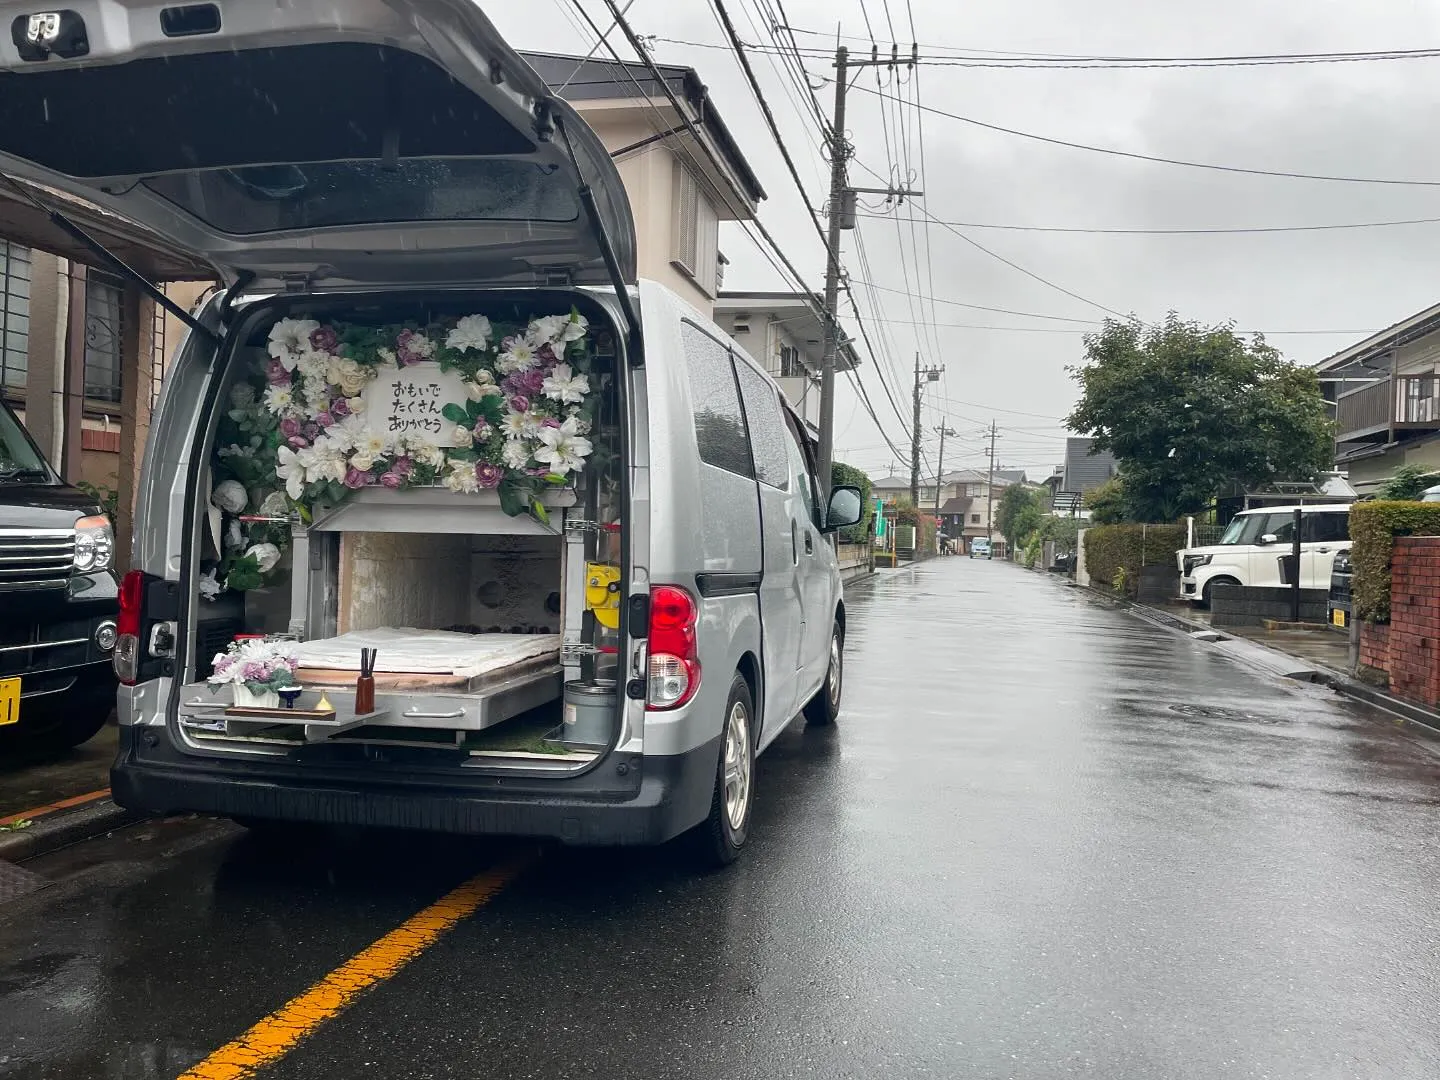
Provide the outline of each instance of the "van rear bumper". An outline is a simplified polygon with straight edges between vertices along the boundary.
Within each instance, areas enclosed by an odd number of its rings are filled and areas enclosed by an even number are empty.
[[[617,775],[620,762],[606,761],[583,777],[546,781],[543,790],[506,791],[416,777],[407,782],[358,783],[354,778],[301,778],[294,767],[279,769],[269,763],[147,759],[171,756],[158,748],[137,753],[135,727],[121,728],[121,748],[111,773],[112,798],[125,809],[155,814],[187,812],[332,825],[409,829],[471,835],[549,838],[577,846],[653,845],[667,841],[704,820],[708,813],[716,775],[720,738],[679,756],[625,756],[625,780]],[[626,786],[605,790],[594,782],[601,772]]]

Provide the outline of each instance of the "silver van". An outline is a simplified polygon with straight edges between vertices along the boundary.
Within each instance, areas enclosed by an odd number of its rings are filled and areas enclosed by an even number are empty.
[[[62,12],[36,15],[3,4],[15,40],[0,42],[0,167],[43,204],[47,187],[73,193],[145,226],[212,263],[225,288],[194,313],[155,408],[139,488],[132,568],[122,582],[117,654],[122,739],[111,782],[117,803],[149,812],[200,811],[252,823],[313,822],[548,837],[575,844],[654,844],[691,830],[710,858],[730,861],[747,841],[757,756],[797,715],[829,725],[840,709],[846,613],[831,533],[860,519],[860,492],[821,483],[813,444],[767,374],[714,324],[660,285],[637,279],[634,225],[617,171],[596,136],[502,40],[472,0],[182,6],[80,0]]]

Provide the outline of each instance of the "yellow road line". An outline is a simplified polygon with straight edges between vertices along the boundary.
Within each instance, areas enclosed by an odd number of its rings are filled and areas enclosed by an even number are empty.
[[[533,858],[519,858],[473,877],[416,914],[340,966],[311,987],[185,1072],[179,1080],[244,1080],[285,1055],[318,1028],[353,1003],[360,994],[392,976],[461,921],[489,901],[528,867]]]

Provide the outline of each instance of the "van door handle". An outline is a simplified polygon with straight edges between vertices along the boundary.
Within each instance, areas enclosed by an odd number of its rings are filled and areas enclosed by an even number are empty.
[[[790,524],[792,547],[792,562],[798,566],[798,552],[796,538],[796,523],[793,517]]]
[[[1321,547],[1317,549],[1318,553],[1322,554],[1326,554],[1330,553],[1331,549],[1327,547]]]
[[[804,545],[807,555],[813,554],[813,538],[809,529],[807,528],[804,535]]]

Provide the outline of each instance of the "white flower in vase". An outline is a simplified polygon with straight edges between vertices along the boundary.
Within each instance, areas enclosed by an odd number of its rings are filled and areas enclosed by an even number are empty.
[[[313,446],[300,452],[299,456],[304,463],[306,482],[332,481],[343,482],[347,473],[348,465],[346,449],[325,436],[318,437]]]
[[[448,333],[445,344],[449,348],[463,353],[472,349],[483,351],[488,347],[492,331],[490,320],[485,315],[469,315],[459,319],[456,326]]]
[[[510,409],[502,419],[500,423],[500,429],[507,438],[512,440],[521,439],[531,434],[534,428],[528,412],[517,412]]]
[[[550,375],[546,377],[542,386],[542,391],[546,397],[564,404],[580,404],[591,390],[588,378],[584,373],[575,373],[569,364],[561,363],[555,366]]]
[[[394,450],[394,439],[383,433],[367,430],[360,434],[354,439],[353,447],[356,452],[367,456],[373,460],[389,456]]]
[[[327,371],[328,383],[338,386],[347,397],[359,396],[364,389],[371,376],[371,372],[355,360],[347,358],[329,357]]]
[[[502,460],[507,467],[513,469],[522,469],[527,467],[532,457],[532,447],[528,442],[522,439],[508,439],[505,443],[502,450]]]
[[[387,347],[382,346],[377,348],[376,353],[382,363],[391,366],[398,366],[397,361],[397,355],[395,351]]]
[[[451,440],[456,448],[467,448],[472,445],[473,435],[471,428],[461,425],[456,425],[451,434]]]
[[[406,441],[406,448],[410,456],[418,463],[437,469],[443,468],[447,460],[445,449],[436,445],[428,439],[412,436]]]
[[[538,434],[540,444],[535,451],[535,458],[548,466],[552,472],[563,476],[571,471],[583,468],[585,458],[591,454],[593,447],[591,441],[577,433],[575,418],[571,417],[557,427],[542,427]]]
[[[332,357],[329,353],[311,350],[301,354],[297,361],[296,368],[307,382],[315,380],[327,380]]]
[[[543,345],[556,343],[564,331],[564,325],[569,316],[544,316],[533,319],[527,328],[526,339],[531,346],[537,349]]]
[[[287,318],[279,321],[271,328],[266,349],[270,356],[280,361],[286,371],[294,371],[302,355],[311,351],[311,334],[321,326],[316,320],[300,320]]]
[[[374,457],[369,453],[362,451],[357,451],[350,456],[349,461],[349,467],[362,472],[367,472],[373,468],[375,463]]]
[[[244,548],[246,541],[240,523],[232,519],[228,524],[224,539],[224,545],[227,550],[238,550]]]

